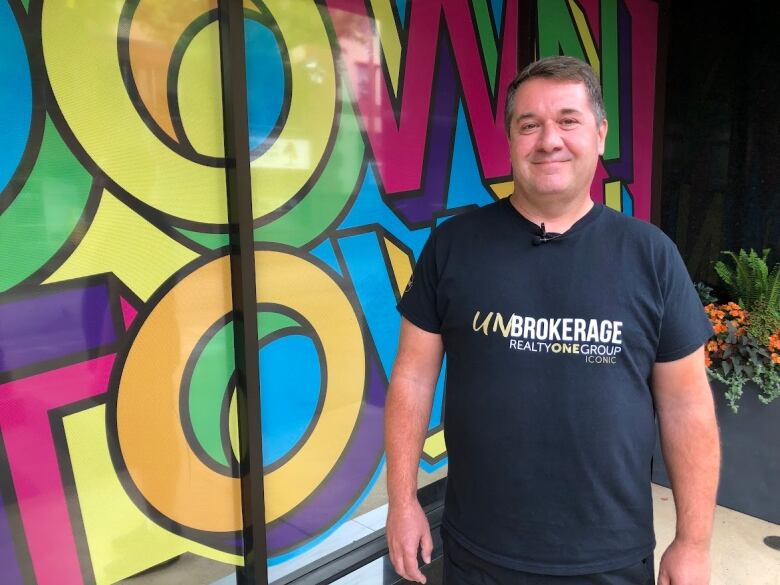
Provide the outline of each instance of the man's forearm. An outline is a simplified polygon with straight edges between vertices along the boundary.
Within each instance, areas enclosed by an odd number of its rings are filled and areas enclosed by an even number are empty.
[[[388,497],[391,504],[402,504],[416,499],[417,483],[417,471],[430,415],[431,401],[428,397],[429,392],[415,388],[414,384],[406,380],[391,381],[385,408],[385,437],[387,456],[387,475]]]
[[[673,492],[677,514],[676,538],[685,543],[708,546],[711,535],[720,466],[720,449],[717,424],[711,404],[704,408],[700,403],[680,406],[659,414],[661,445]]]

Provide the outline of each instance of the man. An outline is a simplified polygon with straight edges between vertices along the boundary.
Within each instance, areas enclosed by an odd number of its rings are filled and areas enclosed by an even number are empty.
[[[702,346],[712,330],[674,244],[656,227],[593,203],[589,194],[599,155],[603,154],[607,125],[598,81],[589,66],[573,58],[555,57],[532,63],[509,86],[505,115],[514,179],[513,196],[447,221],[431,234],[400,304],[401,335],[386,406],[389,505],[387,533],[392,563],[401,577],[425,583],[417,561],[418,548],[427,563],[433,546],[428,523],[416,498],[416,473],[442,357],[446,351],[445,433],[450,461],[443,524],[445,584],[654,584],[652,507],[650,479],[656,413],[677,509],[676,538],[661,558],[660,585],[706,585],[709,581],[709,545],[719,465],[719,448],[713,403],[704,368]]]

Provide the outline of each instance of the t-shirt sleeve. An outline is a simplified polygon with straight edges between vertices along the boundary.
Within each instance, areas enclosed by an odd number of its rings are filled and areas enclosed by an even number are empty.
[[[665,255],[662,284],[663,292],[663,313],[655,362],[665,362],[677,360],[688,355],[703,345],[713,334],[712,325],[708,318],[685,265],[675,245],[669,240]]]
[[[398,311],[409,321],[415,325],[431,333],[440,333],[441,327],[441,319],[437,304],[437,292],[439,277],[436,254],[436,231],[434,230],[423,248],[416,264],[411,278],[397,306]]]

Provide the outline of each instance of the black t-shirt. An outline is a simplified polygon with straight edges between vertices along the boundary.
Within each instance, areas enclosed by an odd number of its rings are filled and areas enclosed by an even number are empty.
[[[632,564],[653,552],[654,540],[650,475],[655,433],[650,377],[654,362],[677,360],[698,349],[713,332],[675,245],[655,226],[623,215],[598,204],[558,239],[534,246],[539,229],[504,200],[454,218],[435,229],[422,252],[398,310],[417,327],[441,334],[447,358],[444,424],[449,463],[443,527],[464,546],[490,562],[530,572],[565,575],[607,571]]]

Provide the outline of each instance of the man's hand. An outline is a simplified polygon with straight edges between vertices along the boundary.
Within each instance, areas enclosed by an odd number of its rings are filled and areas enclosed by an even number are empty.
[[[391,561],[397,573],[405,579],[426,584],[426,578],[419,569],[417,557],[418,548],[422,548],[422,557],[425,564],[430,563],[433,546],[429,523],[418,501],[415,499],[407,504],[389,506],[386,527],[386,531]]]
[[[697,545],[684,543],[675,539],[665,552],[660,563],[658,585],[710,585],[710,557],[708,545]]]

